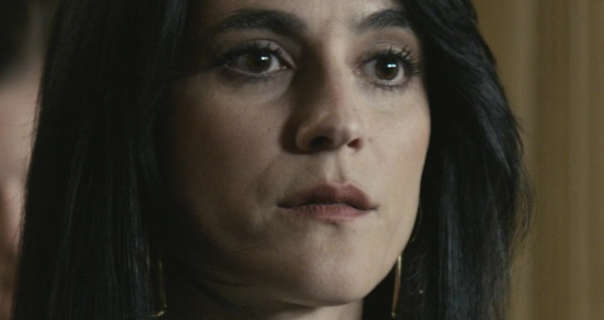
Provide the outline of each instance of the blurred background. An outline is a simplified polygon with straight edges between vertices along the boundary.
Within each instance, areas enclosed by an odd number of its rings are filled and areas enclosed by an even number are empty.
[[[509,97],[522,125],[528,166],[535,191],[535,214],[531,234],[514,269],[514,276],[511,319],[586,320],[604,319],[604,0],[474,0],[483,32],[498,61],[498,68]]]
[[[535,192],[536,209],[532,230],[513,271],[514,276],[511,320],[547,319],[552,320],[604,320],[604,0],[474,0],[479,14],[481,28],[499,63],[499,70],[513,107],[520,119],[526,148],[526,159]],[[14,262],[17,216],[27,162],[36,92],[48,23],[54,0],[0,0],[0,320],[7,319],[5,313],[10,302],[8,295],[12,282],[12,266]]]

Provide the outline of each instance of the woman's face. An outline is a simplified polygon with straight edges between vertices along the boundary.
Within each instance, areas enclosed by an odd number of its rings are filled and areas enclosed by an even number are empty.
[[[186,58],[182,61],[190,75],[175,82],[171,90],[172,103],[163,127],[161,143],[163,167],[178,205],[173,218],[186,220],[173,236],[179,245],[174,252],[195,274],[190,274],[210,289],[250,294],[246,299],[271,299],[307,305],[329,305],[362,299],[386,276],[410,236],[417,211],[421,177],[430,134],[429,110],[420,70],[422,56],[419,41],[405,22],[402,8],[393,0],[318,0],[296,1],[270,0],[211,0],[191,9]]]

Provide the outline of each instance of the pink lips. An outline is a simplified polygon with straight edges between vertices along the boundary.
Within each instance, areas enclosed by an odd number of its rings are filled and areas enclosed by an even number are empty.
[[[372,204],[366,194],[354,186],[347,184],[345,185],[323,184],[299,192],[288,198],[278,206],[294,213],[319,219],[331,221],[343,221],[352,219],[366,214],[370,211],[376,209],[377,206]]]

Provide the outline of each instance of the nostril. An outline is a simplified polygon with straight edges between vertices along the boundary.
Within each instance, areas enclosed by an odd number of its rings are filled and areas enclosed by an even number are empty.
[[[354,149],[360,149],[362,145],[362,143],[361,139],[354,139],[348,143],[348,146]]]

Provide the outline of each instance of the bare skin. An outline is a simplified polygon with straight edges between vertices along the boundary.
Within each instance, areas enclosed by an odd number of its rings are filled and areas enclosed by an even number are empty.
[[[393,20],[402,10],[395,1],[383,0],[284,1],[280,0],[213,0],[192,8],[187,57],[182,67],[191,74],[175,82],[172,91],[172,102],[165,121],[160,145],[163,169],[173,192],[178,210],[172,213],[173,224],[165,260],[167,266],[168,312],[171,319],[352,320],[361,319],[364,299],[387,274],[409,239],[417,212],[420,184],[430,133],[430,116],[421,73],[422,56],[419,41],[410,28]],[[311,216],[294,214],[282,205],[302,190],[322,184],[356,187],[366,195],[371,208],[350,219],[328,221]],[[356,212],[349,203],[319,204],[315,207],[330,213],[340,210]]]

